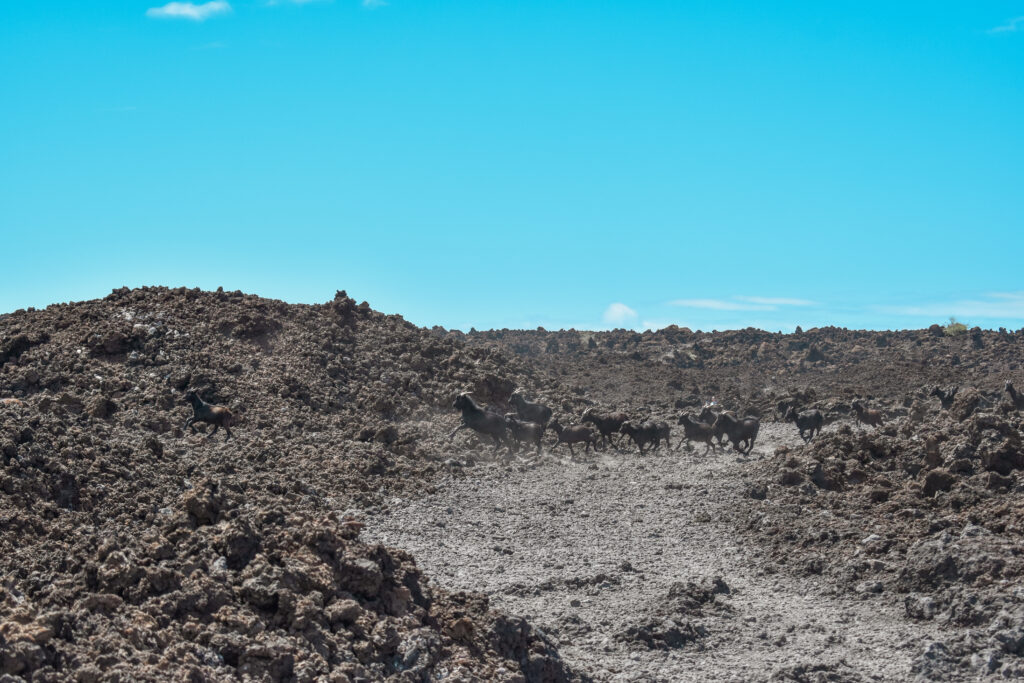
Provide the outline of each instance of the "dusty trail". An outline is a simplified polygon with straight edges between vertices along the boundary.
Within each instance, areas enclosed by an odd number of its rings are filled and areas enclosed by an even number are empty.
[[[902,618],[901,600],[889,595],[859,596],[838,592],[820,577],[779,574],[760,560],[758,548],[741,546],[734,531],[744,509],[744,460],[732,453],[701,457],[700,449],[645,456],[610,451],[573,461],[561,454],[529,464],[486,463],[468,467],[441,480],[435,493],[417,500],[394,499],[369,514],[366,538],[411,551],[428,574],[446,589],[484,591],[497,608],[528,617],[555,639],[566,661],[600,680],[702,681],[711,680],[762,680],[774,676],[827,673],[825,680],[904,680],[911,677],[911,662],[939,632],[934,624],[914,624]],[[674,612],[668,597],[673,584],[718,576],[730,589],[698,612]],[[648,637],[673,629],[707,634],[680,647],[654,649],[621,636],[634,626]],[[797,444],[792,425],[765,424],[754,458],[782,444]]]

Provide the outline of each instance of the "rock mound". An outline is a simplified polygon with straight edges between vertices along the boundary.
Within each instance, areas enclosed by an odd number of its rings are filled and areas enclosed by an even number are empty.
[[[19,399],[0,406],[0,673],[16,680],[97,680],[108,677],[159,680],[461,680],[553,681],[579,678],[563,664],[552,644],[523,620],[491,611],[483,595],[447,593],[430,585],[407,553],[360,541],[359,510],[377,504],[385,493],[429,486],[432,475],[449,456],[441,436],[457,423],[450,404],[456,392],[477,386],[531,385],[534,376],[517,360],[500,351],[469,349],[455,336],[419,329],[396,316],[384,316],[340,293],[331,303],[314,306],[291,305],[234,292],[151,288],[115,291],[106,299],[0,316],[0,396]],[[194,388],[208,401],[227,404],[240,419],[230,443],[182,433],[181,426],[191,410],[181,402],[185,389]]]

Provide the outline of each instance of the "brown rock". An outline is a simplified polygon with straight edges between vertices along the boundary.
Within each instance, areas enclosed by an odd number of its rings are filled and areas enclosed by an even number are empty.
[[[923,494],[927,497],[934,496],[935,493],[941,491],[949,491],[956,480],[956,476],[945,470],[937,469],[929,472],[924,481]]]
[[[106,419],[115,413],[118,408],[117,404],[111,399],[101,396],[97,396],[89,399],[85,404],[85,412],[92,417],[100,419]]]

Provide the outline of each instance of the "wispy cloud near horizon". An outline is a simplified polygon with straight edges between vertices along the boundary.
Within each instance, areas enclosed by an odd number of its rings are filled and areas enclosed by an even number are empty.
[[[735,299],[755,304],[771,306],[812,306],[816,303],[809,300],[796,298],[774,297],[738,296]]]
[[[669,302],[669,306],[724,311],[756,311],[775,310],[772,306],[734,301],[715,299],[707,299],[695,298],[693,299],[677,299]]]
[[[1024,15],[1011,19],[1005,24],[990,29],[986,32],[990,34],[1003,33],[1008,33],[1017,32],[1020,27],[1024,26]]]
[[[779,297],[743,296],[734,296],[729,299],[697,298],[687,298],[668,301],[669,306],[722,311],[777,311],[780,307],[795,306],[814,306],[815,302],[803,299]]]
[[[265,4],[268,6],[274,6],[286,4],[290,4],[303,5],[315,3],[326,3],[333,2],[333,0],[267,0]]]
[[[874,308],[881,312],[906,316],[936,318],[943,319],[950,316],[961,318],[967,323],[973,318],[982,318],[1024,320],[1024,292],[993,292],[985,295],[981,298],[913,305],[879,306]]]
[[[170,2],[160,7],[149,8],[146,12],[147,17],[158,19],[184,19],[201,22],[212,16],[229,13],[232,11],[231,5],[223,0],[214,0],[201,4],[189,2]]]

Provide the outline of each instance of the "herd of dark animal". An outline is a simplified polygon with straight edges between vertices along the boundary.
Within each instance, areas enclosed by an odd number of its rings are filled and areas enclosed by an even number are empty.
[[[449,441],[460,431],[467,428],[492,439],[495,450],[504,445],[517,451],[524,445],[535,447],[538,454],[542,453],[544,433],[550,428],[556,435],[555,447],[565,443],[574,456],[573,444],[584,444],[585,452],[608,446],[619,447],[624,437],[633,442],[642,455],[646,449],[658,449],[662,442],[671,449],[671,426],[665,421],[633,420],[624,412],[601,413],[593,408],[586,409],[581,416],[580,424],[564,426],[556,419],[552,419],[552,410],[548,407],[528,400],[517,390],[509,400],[516,413],[507,415],[482,406],[467,393],[458,394],[452,407],[462,412],[462,422],[449,436]],[[683,426],[685,442],[698,441],[706,444],[705,451],[723,446],[727,437],[737,451],[750,454],[761,425],[757,417],[738,418],[732,411],[716,412],[714,404],[708,403],[697,417],[686,414],[680,416],[677,422]]]
[[[527,400],[518,389],[511,395],[510,402],[517,413],[506,415],[481,406],[467,393],[458,394],[452,408],[462,411],[462,422],[449,436],[450,441],[460,430],[468,428],[492,439],[496,450],[503,445],[518,451],[524,444],[535,447],[538,454],[542,452],[544,434],[548,428],[556,433],[555,447],[564,442],[574,456],[573,444],[584,444],[586,452],[605,446],[619,447],[623,434],[644,453],[645,448],[657,449],[663,440],[670,449],[671,426],[665,421],[633,420],[624,412],[601,413],[591,408],[585,410],[578,425],[563,426],[553,415],[552,408]],[[750,416],[741,418],[731,411],[717,411],[714,402],[705,404],[697,416],[684,413],[676,420],[684,429],[684,439],[687,444],[694,441],[705,444],[704,453],[723,446],[727,437],[736,451],[749,455],[760,429],[760,419]],[[235,417],[226,406],[207,403],[195,391],[189,390],[183,399],[193,407],[193,413],[182,427],[196,433],[195,423],[204,422],[213,425],[210,437],[222,426],[229,441]],[[820,433],[825,418],[818,409],[798,411],[792,406],[784,412],[783,421],[794,422],[802,439],[807,443]],[[858,399],[852,405],[857,422],[877,427],[885,420],[882,411],[868,408]],[[938,398],[943,409],[949,410],[960,387],[945,389],[935,387],[929,395]],[[1024,394],[1018,393],[1010,380],[1003,386],[1016,410],[1024,409]],[[3,397],[0,402],[6,405],[19,405],[21,400]]]
[[[544,432],[549,428],[557,434],[554,446],[565,443],[574,456],[573,444],[584,444],[586,452],[604,447],[621,445],[623,435],[644,453],[645,449],[656,450],[663,441],[671,449],[671,426],[665,421],[635,420],[623,412],[603,413],[588,407],[581,416],[580,424],[563,426],[557,419],[553,419],[550,407],[527,400],[518,389],[511,395],[510,402],[516,413],[507,415],[479,404],[467,393],[459,394],[452,407],[462,412],[462,423],[449,436],[450,441],[460,430],[469,428],[492,439],[495,450],[505,444],[510,450],[519,450],[525,444],[542,453]],[[677,419],[686,443],[696,442],[705,444],[704,454],[725,447],[726,438],[737,452],[751,454],[760,428],[760,419],[754,416],[740,417],[733,411],[721,410],[714,401],[704,404],[699,414],[682,413]],[[819,409],[800,410],[790,405],[783,413],[782,421],[793,422],[805,444],[821,432],[826,419]],[[868,407],[859,399],[850,403],[856,422],[878,428],[885,420],[884,412]],[[954,386],[947,389],[935,387],[928,396],[938,397],[943,410],[951,409],[959,388]],[[1024,395],[1017,392],[1011,382],[1007,381],[1004,387],[1015,409],[1024,409]]]

